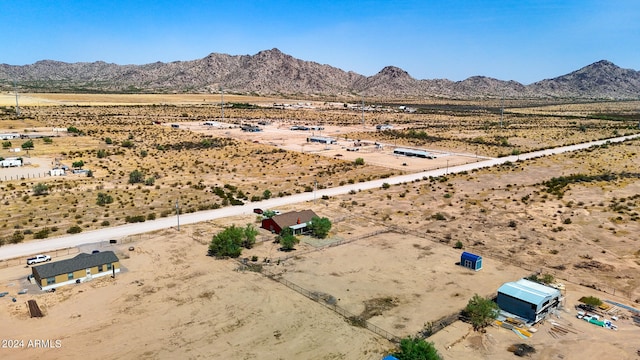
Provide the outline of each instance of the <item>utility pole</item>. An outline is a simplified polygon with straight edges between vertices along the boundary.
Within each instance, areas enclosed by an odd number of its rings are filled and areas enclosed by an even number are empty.
[[[500,124],[500,128],[504,127],[503,126],[503,122],[504,104],[504,93],[502,93],[501,102],[501,111]]]
[[[316,198],[317,184],[317,180],[314,180],[314,205],[316,202]]]
[[[364,128],[365,124],[365,120],[364,109],[365,111],[364,104],[364,97],[362,94],[362,123]]]
[[[175,209],[176,207],[177,224],[177,230],[180,231],[179,213],[180,213],[179,203],[179,199],[177,199],[176,202]]]
[[[18,99],[19,98],[18,94],[16,81],[14,79],[14,88],[16,100],[16,116],[19,117],[20,115],[20,111]]]
[[[224,122],[224,99],[223,97],[224,91],[222,87],[220,87],[221,95],[221,122]]]

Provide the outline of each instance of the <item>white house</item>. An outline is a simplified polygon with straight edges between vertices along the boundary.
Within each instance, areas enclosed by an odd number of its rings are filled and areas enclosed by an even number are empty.
[[[12,134],[0,134],[0,140],[10,140],[19,138],[21,136],[18,134],[14,133]]]
[[[50,169],[49,174],[51,176],[64,176],[65,174],[65,170],[60,168]]]
[[[14,158],[7,158],[1,161],[0,162],[0,167],[18,167],[22,166],[22,159],[13,157]]]

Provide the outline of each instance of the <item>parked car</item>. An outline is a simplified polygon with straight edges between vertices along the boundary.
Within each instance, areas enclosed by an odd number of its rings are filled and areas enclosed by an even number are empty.
[[[99,253],[101,251],[97,250],[93,250],[92,253],[93,254]]]
[[[254,210],[253,208],[253,212],[257,214],[263,214],[263,210],[259,208],[255,208]]]
[[[38,264],[36,263],[46,262],[51,260],[51,257],[47,255],[44,255],[40,254],[33,257],[27,259],[27,265]]]

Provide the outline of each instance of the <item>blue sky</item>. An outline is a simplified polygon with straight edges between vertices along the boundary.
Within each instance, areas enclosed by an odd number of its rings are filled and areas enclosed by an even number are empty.
[[[215,52],[236,55],[252,55],[262,50],[276,48],[297,58],[329,65],[368,76],[373,75],[388,65],[400,67],[417,79],[445,78],[458,81],[477,74],[527,84],[540,80],[560,76],[605,58],[623,68],[640,69],[640,0],[515,1],[483,0],[310,1],[304,0],[236,1],[92,0],[39,1],[21,0],[0,0],[0,30],[3,35],[0,63],[23,65],[46,59],[68,62],[91,62],[99,60],[119,64],[134,64],[194,60]]]

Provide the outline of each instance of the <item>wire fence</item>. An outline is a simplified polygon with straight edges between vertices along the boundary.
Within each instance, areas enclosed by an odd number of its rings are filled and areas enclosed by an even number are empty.
[[[350,312],[336,304],[334,298],[321,293],[310,291],[274,274],[263,271],[263,275],[275,281],[280,283],[331,310],[343,317],[353,325],[364,328],[392,342],[397,343],[401,340],[399,337],[373,324],[367,320]]]
[[[28,173],[17,175],[8,175],[0,176],[0,181],[5,181],[24,180],[42,178],[50,177],[54,177],[56,176],[51,176],[48,172],[40,173],[42,172],[39,172],[35,173]]]
[[[43,253],[44,255],[48,255],[53,258],[75,254],[79,253],[79,250],[76,246],[71,248],[67,248]],[[26,262],[27,256],[23,257],[19,257],[5,260],[0,260],[0,268],[6,268],[14,266],[25,265],[26,267]]]

